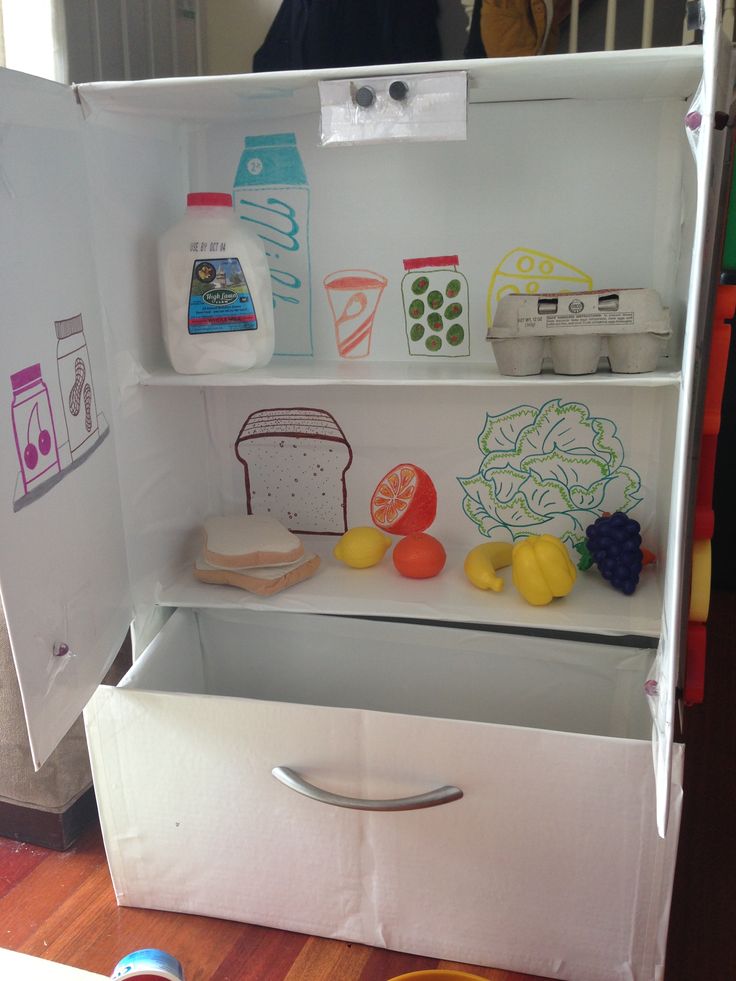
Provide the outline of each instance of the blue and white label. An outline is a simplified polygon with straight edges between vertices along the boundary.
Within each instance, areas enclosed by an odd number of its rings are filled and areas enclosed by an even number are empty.
[[[236,258],[214,258],[196,260],[193,265],[188,308],[188,331],[191,335],[256,330],[258,325],[252,298],[240,261]]]
[[[182,966],[175,958],[163,951],[156,949],[144,949],[132,953],[123,958],[114,969],[112,976],[112,981],[124,981],[124,979],[146,978],[163,979],[163,981],[185,981]]]

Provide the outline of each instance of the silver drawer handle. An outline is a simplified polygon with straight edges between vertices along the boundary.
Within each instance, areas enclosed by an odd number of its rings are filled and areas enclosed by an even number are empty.
[[[463,791],[453,786],[443,786],[429,792],[410,797],[391,799],[365,799],[348,797],[327,791],[305,781],[294,771],[286,767],[278,766],[273,768],[272,775],[286,786],[297,792],[315,800],[335,806],[371,811],[404,811],[431,807],[455,801],[463,797]]]

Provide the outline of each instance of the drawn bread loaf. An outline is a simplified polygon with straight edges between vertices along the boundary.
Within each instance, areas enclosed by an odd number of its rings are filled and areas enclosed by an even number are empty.
[[[236,441],[236,455],[243,465],[248,514],[268,514],[280,521],[293,532],[302,533],[341,535],[347,530],[347,495],[345,475],[352,462],[352,450],[340,426],[327,411],[312,408],[295,407],[261,410],[252,413],[245,422]]]

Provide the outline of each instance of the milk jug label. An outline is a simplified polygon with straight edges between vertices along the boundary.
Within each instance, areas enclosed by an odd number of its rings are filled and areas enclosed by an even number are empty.
[[[236,258],[219,258],[194,261],[193,265],[188,308],[188,334],[204,334],[256,330],[258,325],[252,298],[240,261]]]

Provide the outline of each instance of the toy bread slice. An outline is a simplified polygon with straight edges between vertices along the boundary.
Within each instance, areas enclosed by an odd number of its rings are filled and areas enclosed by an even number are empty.
[[[194,571],[196,577],[203,582],[220,585],[229,585],[264,596],[269,596],[310,577],[319,569],[320,557],[314,554],[305,554],[297,561],[285,566],[241,569],[223,569],[212,566],[201,557],[196,560]]]
[[[283,566],[294,562],[304,556],[304,547],[299,538],[287,529],[275,518],[265,515],[240,515],[236,516],[216,516],[207,518],[204,523],[204,538],[203,557],[211,565],[226,569],[241,569],[265,566]]]

